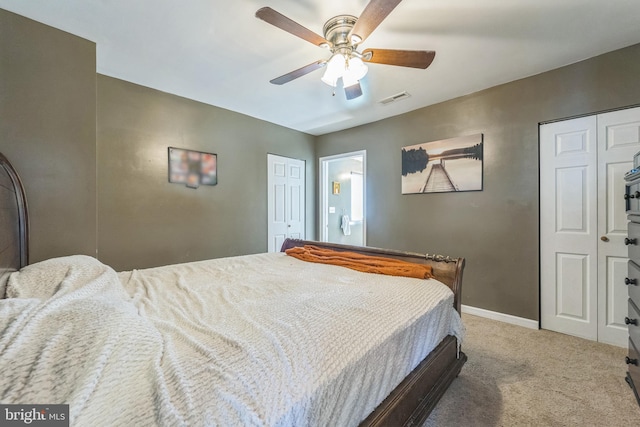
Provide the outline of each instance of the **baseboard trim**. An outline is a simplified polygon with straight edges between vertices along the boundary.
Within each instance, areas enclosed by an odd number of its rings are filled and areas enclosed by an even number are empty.
[[[492,311],[465,305],[461,305],[462,313],[465,313],[494,320],[519,326],[531,329],[539,329],[539,325],[538,321]]]

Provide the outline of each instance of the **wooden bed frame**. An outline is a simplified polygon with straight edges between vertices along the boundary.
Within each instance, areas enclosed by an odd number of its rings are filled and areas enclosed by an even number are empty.
[[[28,247],[29,233],[26,197],[20,177],[6,157],[0,153],[0,278],[0,298],[4,297],[4,283],[10,273],[28,265],[29,252]]]
[[[427,418],[452,381],[457,377],[467,358],[463,352],[458,350],[456,338],[448,335],[361,424],[361,426],[412,426],[421,425]],[[2,239],[0,243],[0,298],[4,297],[4,283],[10,273],[28,265],[29,231],[26,199],[23,186],[17,173],[5,156],[0,153],[0,235]],[[432,266],[435,278],[450,287],[454,293],[454,306],[460,314],[462,275],[465,262],[463,258],[453,258],[435,255],[413,253],[366,247],[359,247],[301,240],[287,239],[282,246],[282,251],[292,247],[309,244],[342,251],[347,250],[371,255],[388,257]]]
[[[361,427],[386,426],[392,427],[401,426],[418,426],[422,425],[452,382],[458,375],[467,358],[463,352],[458,350],[456,337],[448,336],[422,361],[360,425]],[[363,247],[293,239],[285,239],[281,251],[294,247],[308,244],[340,251],[350,251],[370,255],[387,257],[431,266],[436,279],[450,287],[454,293],[454,307],[460,314],[462,277],[465,262],[464,258],[454,258],[437,255],[423,254],[368,247]]]

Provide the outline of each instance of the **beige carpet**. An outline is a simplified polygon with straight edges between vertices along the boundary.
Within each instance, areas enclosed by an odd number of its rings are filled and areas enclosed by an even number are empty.
[[[462,314],[468,332],[462,348],[469,360],[423,426],[442,426],[598,426],[617,427],[640,426],[640,411],[632,391],[625,382],[626,366],[624,360],[627,353],[625,349],[548,331],[528,329],[471,315]]]

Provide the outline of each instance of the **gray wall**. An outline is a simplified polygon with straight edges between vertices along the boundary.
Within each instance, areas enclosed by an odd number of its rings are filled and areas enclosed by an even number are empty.
[[[579,63],[367,125],[318,137],[317,156],[325,156],[366,149],[369,174],[367,184],[368,199],[367,245],[423,252],[434,252],[465,257],[467,261],[463,291],[463,304],[531,319],[538,319],[539,279],[539,216],[538,124],[545,121],[592,113],[640,103],[640,44]],[[477,192],[412,195],[401,195],[401,147],[475,133],[484,133],[484,191]]]
[[[96,89],[95,44],[91,42],[0,9],[0,151],[7,156],[22,177],[30,210],[31,240],[31,262],[39,261],[50,257],[73,254],[96,255],[96,175],[95,171]]]
[[[308,238],[315,238],[315,169],[314,137],[226,110],[104,76],[98,75],[98,251],[100,260],[120,269],[124,269],[267,251],[267,153],[306,160],[307,181],[306,232]],[[179,184],[167,183],[167,150],[169,146],[216,153],[218,162],[218,185],[191,189]]]
[[[72,35],[0,9],[0,149],[16,167],[25,184],[31,216],[31,262],[72,253],[94,255],[118,270],[266,251],[267,233],[266,196],[267,152],[307,160],[307,237],[315,238],[315,137],[232,112],[96,74],[95,61],[96,45]],[[219,185],[195,190],[167,182],[167,146],[174,146],[217,153],[219,162]]]

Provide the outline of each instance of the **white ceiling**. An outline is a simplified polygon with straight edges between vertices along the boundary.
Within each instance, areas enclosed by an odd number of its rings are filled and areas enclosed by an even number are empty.
[[[319,70],[281,86],[269,84],[269,80],[320,59],[328,59],[328,52],[254,17],[260,7],[269,6],[320,35],[325,21],[338,14],[359,15],[369,0],[0,0],[0,7],[90,40],[97,44],[97,72],[103,74],[231,110],[314,135],[319,135],[368,123],[559,67],[640,42],[640,0],[403,0],[361,46],[361,50],[368,48],[423,49],[437,51],[433,64],[426,70],[371,64],[362,84],[364,96],[347,102],[341,89],[332,97],[332,89],[320,81],[323,71]],[[382,106],[379,100],[403,91],[409,92],[410,98]]]

